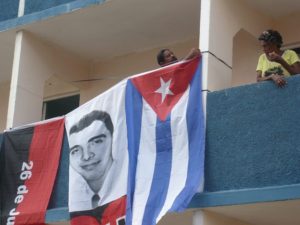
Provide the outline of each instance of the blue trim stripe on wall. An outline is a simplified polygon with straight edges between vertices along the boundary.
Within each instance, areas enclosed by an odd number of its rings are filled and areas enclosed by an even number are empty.
[[[248,189],[227,191],[213,192],[211,193],[207,192],[196,194],[190,203],[189,208],[202,208],[220,206],[225,206],[245,204],[269,202],[278,201],[293,200],[300,199],[300,184],[295,184],[293,185],[289,185],[269,187],[252,189]]]
[[[71,12],[94,5],[98,5],[102,4],[107,0],[76,0],[78,1],[74,1],[64,4],[49,8],[41,11],[33,12],[31,13],[18,18],[15,18],[0,22],[0,31],[3,31],[15,28],[20,26],[47,19],[52,17],[57,16]],[[25,11],[26,9],[26,4],[25,6]],[[18,11],[18,6],[17,9]]]
[[[300,184],[294,184],[296,185],[291,185],[271,187],[253,189],[249,189],[228,191],[223,191],[210,193],[206,193],[196,194],[189,205],[189,208],[204,208],[208,207],[238,205],[245,204],[258,203],[278,201],[293,200],[300,199]],[[66,207],[53,209],[47,211],[46,220],[47,223],[60,221],[64,221],[69,220],[69,215],[67,206]]]

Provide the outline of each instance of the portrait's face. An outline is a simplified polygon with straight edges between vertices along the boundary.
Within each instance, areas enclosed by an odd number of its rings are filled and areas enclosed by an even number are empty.
[[[111,134],[103,122],[99,120],[96,120],[89,126],[80,131],[76,133],[72,133],[69,137],[70,149],[70,164],[74,170],[84,177],[87,181],[91,181],[105,178],[104,176],[109,168],[112,162],[112,138]]]

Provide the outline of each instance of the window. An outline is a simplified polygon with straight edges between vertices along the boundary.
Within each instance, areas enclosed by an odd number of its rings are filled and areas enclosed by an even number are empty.
[[[73,110],[79,106],[80,95],[78,94],[79,95],[75,95],[61,98],[47,101],[44,102],[43,107],[43,119],[48,119],[53,118],[58,116],[62,116],[68,113]]]
[[[298,55],[299,57],[300,55],[300,47],[295,48],[291,49],[294,50]]]

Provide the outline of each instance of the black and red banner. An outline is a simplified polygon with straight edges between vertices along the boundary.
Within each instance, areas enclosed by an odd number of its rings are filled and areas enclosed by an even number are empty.
[[[53,187],[58,168],[61,149],[64,131],[64,119],[58,119],[28,127],[5,132],[3,135],[1,150],[1,160],[0,164],[1,170],[1,224],[13,225],[34,224],[45,224],[45,215]]]

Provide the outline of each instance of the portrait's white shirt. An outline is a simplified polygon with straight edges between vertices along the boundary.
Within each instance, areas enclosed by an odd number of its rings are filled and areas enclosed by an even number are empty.
[[[104,181],[103,185],[98,193],[100,199],[97,206],[100,206],[115,200],[125,195],[126,195],[127,186],[127,182],[128,158],[126,152],[123,156],[124,158],[120,157],[116,160],[114,160],[108,173]],[[69,212],[79,211],[83,211],[93,209],[92,204],[92,198],[95,194],[91,189],[83,177],[80,175],[70,166],[70,172],[69,195]]]

